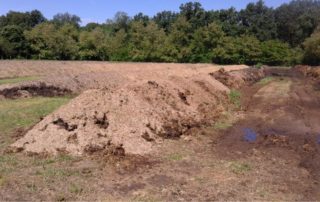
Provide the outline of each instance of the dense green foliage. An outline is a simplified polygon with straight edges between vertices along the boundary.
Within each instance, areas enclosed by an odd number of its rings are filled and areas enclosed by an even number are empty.
[[[46,20],[38,10],[24,13],[11,11],[5,15],[0,17],[0,58],[5,59],[19,58],[36,59],[71,60],[135,61],[160,62],[190,62],[194,63],[201,62],[225,64],[248,64],[289,65],[303,61],[312,64],[319,64],[319,46],[320,36],[319,32],[314,33],[320,21],[320,0],[295,0],[276,8],[267,7],[264,2],[261,0],[255,3],[249,3],[246,8],[239,11],[233,8],[221,10],[214,10],[206,11],[200,3],[192,2],[180,5],[180,12],[162,11],[152,17],[139,13],[132,18],[123,12],[118,12],[113,19],[107,20],[104,24],[90,23],[85,26],[81,26],[81,20],[78,16],[65,13],[55,15],[52,20]]]
[[[304,58],[303,57],[304,62],[313,65],[320,65],[320,30],[317,30],[312,36],[305,41],[304,46],[305,47]]]

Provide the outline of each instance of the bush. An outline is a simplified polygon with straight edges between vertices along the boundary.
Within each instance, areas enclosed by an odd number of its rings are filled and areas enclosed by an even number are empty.
[[[228,96],[231,103],[235,105],[236,107],[240,107],[241,103],[241,92],[237,91],[239,90],[232,89],[229,94]]]
[[[213,50],[213,55],[212,60],[214,63],[223,64],[245,64],[252,65],[258,63],[261,55],[260,42],[255,37],[249,36],[243,36],[239,37],[225,37],[222,44],[220,46]]]
[[[261,58],[261,63],[274,66],[277,65],[289,65],[293,64],[296,59],[295,59],[297,56],[296,52],[292,50],[288,44],[277,40],[270,40],[261,43],[261,49],[262,53]]]
[[[320,29],[318,29],[318,31],[313,34],[312,35],[310,38],[306,39],[306,40],[303,45],[304,47],[304,49],[303,62],[310,65],[320,65]]]
[[[275,66],[278,65],[290,65],[295,64],[300,62],[299,51],[298,49],[293,49],[286,43],[276,40],[272,40],[261,42],[256,38],[251,36],[243,36],[239,37],[225,37],[223,42],[220,46],[213,50],[213,54],[212,61],[219,64],[243,64],[252,65],[259,64],[258,67],[263,65],[263,64]]]

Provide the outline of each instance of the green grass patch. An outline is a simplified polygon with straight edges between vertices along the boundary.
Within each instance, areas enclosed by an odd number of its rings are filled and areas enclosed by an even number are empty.
[[[237,90],[233,89],[229,92],[228,98],[229,97],[230,102],[236,106],[236,107],[240,107],[241,103],[241,92]]]
[[[5,185],[7,182],[7,180],[4,176],[0,175],[0,187],[5,186]]]
[[[30,182],[32,183],[27,183],[26,185],[27,189],[31,192],[37,192],[38,191],[38,187],[36,186],[35,182]]]
[[[33,76],[30,76],[26,77],[20,77],[12,78],[0,79],[0,85],[7,84],[13,84],[22,82],[27,81],[32,81],[40,79],[38,78],[40,77]]]
[[[74,157],[66,154],[61,154],[61,155],[49,157],[44,158],[34,157],[32,163],[35,166],[43,166],[41,167],[48,165],[58,163],[70,163],[75,161],[79,159],[78,157]]]
[[[83,192],[83,188],[80,186],[76,184],[71,184],[69,188],[70,193],[77,194],[81,194]]]
[[[55,110],[62,105],[66,104],[72,97],[56,97],[52,98],[42,97],[36,97],[32,98],[13,100],[5,99],[0,101],[0,129],[1,133],[9,133],[19,128],[26,128],[31,126],[39,121],[41,117],[43,117],[51,113]]]
[[[272,77],[267,77],[263,79],[258,82],[259,85],[265,85],[269,83],[275,79]]]
[[[217,121],[214,125],[214,128],[217,130],[225,130],[231,127],[232,127],[232,123],[229,122],[225,120],[219,120],[221,121]]]
[[[231,162],[230,168],[233,173],[238,174],[243,174],[252,170],[251,166],[248,164],[247,163],[233,162],[232,164]]]
[[[263,64],[262,63],[258,63],[253,67],[260,69],[262,68]]]
[[[18,166],[19,162],[17,158],[15,156],[6,154],[2,154],[0,157],[0,175],[2,175],[10,173],[14,171]]]
[[[69,169],[65,168],[59,168],[51,166],[44,166],[42,170],[37,170],[35,174],[43,177],[47,180],[53,179],[59,179],[68,177],[73,176],[77,176],[81,175],[80,171],[78,170]]]
[[[175,153],[173,153],[169,155],[166,157],[167,160],[172,161],[179,161],[183,159],[183,156],[181,154]]]
[[[233,126],[234,123],[237,122],[238,118],[236,114],[232,111],[227,111],[223,112],[220,118],[215,122],[214,121],[213,128],[216,130],[225,130]]]

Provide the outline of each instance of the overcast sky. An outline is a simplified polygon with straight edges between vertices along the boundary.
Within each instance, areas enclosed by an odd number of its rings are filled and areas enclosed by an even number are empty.
[[[190,2],[190,0],[0,0],[0,15],[6,14],[9,10],[20,11],[30,11],[36,9],[40,10],[47,18],[50,18],[57,13],[68,12],[72,14],[75,14],[81,17],[83,24],[90,22],[97,22],[101,23],[106,21],[107,18],[112,18],[117,11],[122,11],[126,12],[131,16],[136,14],[142,12],[150,16],[152,16],[158,12],[164,10],[179,11],[179,6],[183,3]],[[228,8],[233,6],[238,9],[244,8],[249,2],[256,2],[253,0],[198,0],[206,10]],[[268,6],[276,7],[285,2],[289,2],[289,0],[264,0]]]

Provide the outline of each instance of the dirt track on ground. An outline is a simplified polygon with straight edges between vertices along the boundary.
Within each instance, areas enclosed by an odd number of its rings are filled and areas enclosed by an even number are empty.
[[[318,185],[320,178],[319,166],[320,138],[320,92],[317,87],[318,83],[310,78],[306,79],[302,77],[285,77],[289,75],[279,74],[284,76],[278,77],[272,82],[261,88],[255,93],[251,95],[247,92],[246,96],[252,96],[246,103],[245,118],[223,134],[215,146],[215,152],[224,156],[224,158],[231,160],[244,159],[249,159],[259,166],[263,166],[265,170],[262,170],[254,174],[253,178],[259,178],[269,172],[274,174],[269,180],[273,185],[272,189],[281,189],[294,194],[290,200],[318,200],[320,197],[320,191]]]

